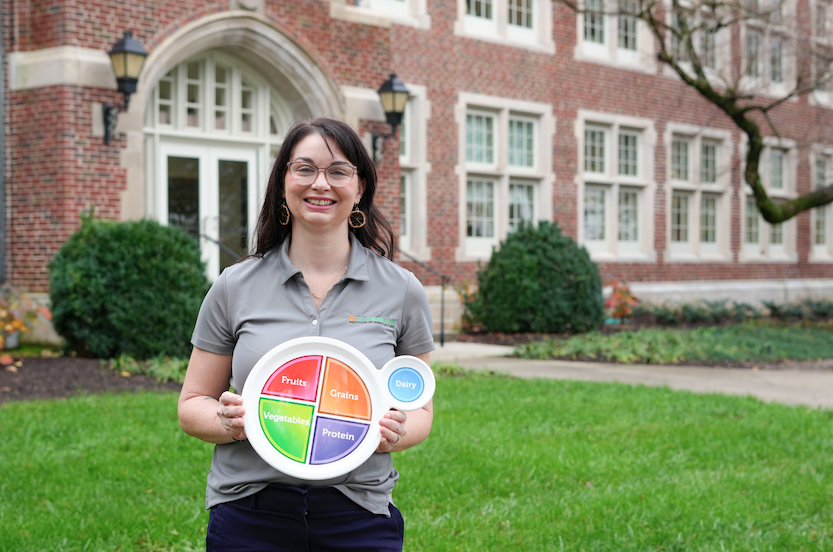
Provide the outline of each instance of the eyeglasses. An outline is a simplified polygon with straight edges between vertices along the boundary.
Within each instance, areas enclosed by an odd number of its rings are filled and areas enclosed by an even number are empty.
[[[296,184],[301,185],[310,185],[317,179],[319,171],[324,171],[325,177],[330,186],[335,187],[342,187],[347,185],[352,179],[357,169],[354,165],[346,164],[342,164],[332,165],[326,168],[319,168],[311,164],[303,162],[288,162],[287,165],[289,173]]]

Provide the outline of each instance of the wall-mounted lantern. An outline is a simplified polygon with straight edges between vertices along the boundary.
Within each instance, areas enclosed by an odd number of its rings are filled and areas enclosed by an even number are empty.
[[[110,140],[115,134],[119,112],[128,110],[130,95],[136,92],[139,75],[148,53],[137,40],[133,39],[132,31],[125,31],[124,37],[115,44],[108,54],[115,72],[119,92],[123,94],[124,100],[123,107],[103,104],[104,130],[104,144],[109,145]]]
[[[396,135],[397,127],[401,124],[406,104],[410,96],[409,92],[402,81],[398,79],[395,73],[391,73],[390,78],[383,83],[378,91],[385,114],[387,123],[391,125],[392,129],[391,134],[382,134],[372,133],[373,159],[374,163],[378,163],[382,156],[384,151],[384,145],[386,140]]]

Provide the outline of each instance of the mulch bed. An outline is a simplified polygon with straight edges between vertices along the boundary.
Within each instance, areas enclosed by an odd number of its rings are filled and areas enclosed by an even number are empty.
[[[833,359],[822,359],[806,361],[789,360],[745,362],[735,361],[701,361],[693,362],[683,361],[676,365],[720,368],[741,368],[757,370],[789,370],[820,371],[829,372],[833,371]],[[513,333],[506,333],[478,331],[472,331],[457,335],[457,340],[463,342],[483,343],[506,346],[514,346],[552,338],[569,338],[571,334]],[[636,321],[634,325],[620,326],[604,326],[601,332],[607,334],[638,329],[645,327],[658,327],[643,321]],[[557,358],[553,360],[601,362],[608,362],[599,359],[581,358]],[[688,324],[675,327],[686,329],[707,326],[709,324]]]
[[[100,361],[96,359],[69,357],[54,357],[52,358],[26,358],[18,359],[19,366],[0,367],[0,402],[36,399],[61,398],[82,394],[143,390],[164,391],[180,391],[181,385],[173,382],[161,383],[150,377],[138,375],[123,376],[118,372],[102,366]]]
[[[181,391],[181,385],[173,382],[161,383],[150,377],[139,375],[126,376],[105,366],[97,359],[61,356],[48,358],[31,357],[16,359],[18,366],[0,366],[0,403],[33,399],[61,398],[83,394],[142,390],[163,391]],[[710,363],[715,367],[729,367],[768,370],[796,370],[833,371],[833,359],[824,359],[820,361],[797,361],[729,363]],[[550,337],[567,337],[562,335],[531,333],[504,334],[500,333],[471,332],[458,335],[458,341],[476,342],[512,346],[540,340]],[[620,331],[625,328],[606,327],[606,332]],[[698,366],[708,365],[699,362]]]

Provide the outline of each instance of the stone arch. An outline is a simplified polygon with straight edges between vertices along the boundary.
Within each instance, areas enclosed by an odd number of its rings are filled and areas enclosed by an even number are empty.
[[[261,74],[299,117],[328,115],[341,118],[344,111],[344,101],[338,88],[325,73],[322,68],[303,51],[297,43],[272,25],[262,16],[250,12],[234,11],[215,14],[190,23],[170,35],[148,56],[138,91],[143,105],[161,77],[178,64],[208,49],[218,48],[247,61],[251,66],[271,68]]]
[[[260,15],[242,10],[214,14],[186,24],[164,39],[149,55],[144,65],[137,92],[132,96],[130,110],[120,116],[118,130],[127,134],[127,146],[121,152],[121,164],[127,174],[127,186],[121,195],[122,219],[138,219],[148,215],[148,194],[146,172],[150,168],[146,156],[144,132],[145,113],[154,90],[161,78],[181,62],[209,49],[220,49],[247,62],[258,69],[263,68],[261,76],[281,97],[295,119],[322,116],[330,116],[343,119],[345,114],[345,100],[339,88],[316,62],[293,40]]]

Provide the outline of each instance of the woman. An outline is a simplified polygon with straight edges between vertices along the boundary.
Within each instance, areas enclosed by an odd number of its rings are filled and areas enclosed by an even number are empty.
[[[372,202],[377,182],[374,167],[357,134],[343,122],[324,118],[293,126],[280,149],[269,182],[257,229],[257,253],[222,271],[203,302],[192,340],[194,346],[178,406],[180,425],[186,433],[216,445],[208,478],[207,507],[211,510],[207,536],[207,550],[264,551],[314,550],[401,550],[404,530],[401,514],[391,502],[391,492],[398,477],[389,453],[410,448],[427,438],[432,424],[432,405],[410,413],[390,411],[380,420],[381,442],[372,457],[355,471],[333,480],[310,482],[285,476],[264,462],[246,440],[241,392],[252,366],[270,349],[292,338],[319,335],[341,340],[363,352],[379,368],[396,355],[413,354],[428,363],[433,344],[430,312],[424,290],[412,274],[391,262],[395,251],[393,230]],[[390,320],[392,324],[362,323],[367,316]]]

